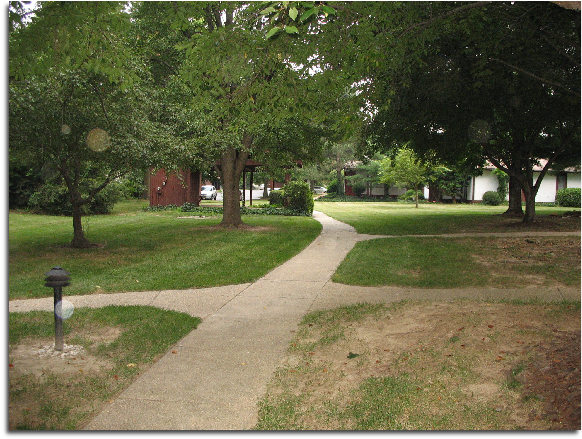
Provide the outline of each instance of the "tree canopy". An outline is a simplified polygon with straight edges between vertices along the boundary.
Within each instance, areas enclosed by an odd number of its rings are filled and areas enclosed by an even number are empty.
[[[149,162],[164,166],[208,168],[220,160],[225,200],[223,226],[240,226],[238,183],[247,158],[252,157],[270,164],[319,158],[325,146],[358,140],[360,155],[370,157],[376,152],[387,153],[407,141],[420,157],[435,158],[449,169],[475,169],[487,160],[507,173],[526,193],[526,221],[533,221],[535,194],[542,178],[533,183],[533,167],[543,159],[547,169],[579,161],[580,125],[580,11],[544,2],[289,2],[42,2],[32,18],[25,20],[22,2],[10,2],[10,79],[15,85],[38,77],[42,84],[66,74],[85,82],[95,77],[120,93],[133,93],[137,100],[148,97],[140,136],[148,139]],[[105,115],[104,94],[92,92]]]
[[[436,155],[447,163],[463,158],[472,160],[475,166],[487,160],[514,178],[526,195],[526,222],[533,221],[535,210],[535,196],[547,169],[560,163],[579,164],[580,124],[580,13],[546,2],[498,2],[484,5],[464,17],[464,23],[450,23],[428,41],[419,63],[415,63],[397,73],[396,77],[386,78],[384,91],[375,95],[374,106],[378,109],[368,130],[378,147],[386,149],[393,140],[412,141],[412,146],[421,154]],[[542,174],[534,182],[533,169],[545,159]]]

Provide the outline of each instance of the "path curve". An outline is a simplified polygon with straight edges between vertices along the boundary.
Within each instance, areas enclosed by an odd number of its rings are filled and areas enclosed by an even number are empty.
[[[99,307],[109,305],[148,305],[179,311],[204,318],[202,323],[174,346],[88,424],[86,428],[96,430],[240,430],[252,428],[256,424],[258,413],[257,403],[264,394],[268,383],[284,355],[300,320],[310,310],[331,308],[342,305],[363,302],[390,302],[406,299],[450,300],[463,297],[493,300],[499,298],[542,298],[546,300],[580,299],[580,292],[576,289],[524,289],[510,290],[484,289],[434,290],[388,287],[358,287],[335,284],[330,279],[337,267],[358,241],[385,237],[374,235],[359,235],[353,227],[335,220],[320,212],[314,212],[312,216],[323,225],[321,234],[299,254],[253,283],[213,288],[73,296],[63,297],[78,307]],[[9,301],[9,312],[16,312],[36,309],[52,311],[52,298]],[[534,233],[526,236],[540,236]]]

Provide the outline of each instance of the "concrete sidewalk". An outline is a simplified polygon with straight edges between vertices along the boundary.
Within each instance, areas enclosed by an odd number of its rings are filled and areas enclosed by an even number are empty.
[[[488,288],[448,290],[430,290],[389,287],[358,287],[335,284],[329,280],[336,268],[358,241],[380,237],[369,235],[358,235],[352,227],[334,220],[323,214],[314,211],[314,217],[323,224],[322,233],[302,252],[254,283],[192,290],[145,292],[64,297],[78,307],[99,307],[111,304],[136,305],[150,305],[179,311],[203,318],[202,324],[183,339],[158,361],[87,425],[86,429],[99,430],[242,430],[252,428],[257,420],[258,402],[265,392],[267,384],[283,357],[299,321],[308,311],[364,302],[390,302],[406,299],[451,300],[462,298],[483,300],[540,298],[547,301],[580,300],[580,291],[576,289],[523,289],[509,290]],[[52,298],[45,299],[9,301],[9,312],[37,309],[53,310]]]

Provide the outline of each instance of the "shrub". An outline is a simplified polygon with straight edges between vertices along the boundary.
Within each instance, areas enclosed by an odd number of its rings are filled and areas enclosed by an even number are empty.
[[[72,216],[72,206],[70,202],[68,191],[64,186],[45,183],[29,197],[28,206],[33,211],[45,213],[53,215],[61,215]]]
[[[287,183],[284,187],[284,203],[287,208],[300,212],[303,212],[308,215],[312,215],[314,204],[313,196],[309,184],[302,182],[296,181]]]
[[[486,205],[497,206],[501,204],[501,198],[498,192],[496,191],[488,191],[483,194],[482,199],[482,204]]]
[[[355,182],[352,186],[352,189],[355,195],[359,197],[363,195],[367,188],[366,184],[364,182],[358,181],[359,182]]]
[[[281,190],[272,190],[269,194],[269,204],[275,206],[282,206],[283,204],[283,198],[284,192]]]
[[[565,188],[557,191],[556,200],[557,204],[564,207],[574,207],[581,208],[581,188]]]

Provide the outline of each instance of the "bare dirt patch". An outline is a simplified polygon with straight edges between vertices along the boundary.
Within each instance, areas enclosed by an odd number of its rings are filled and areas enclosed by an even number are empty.
[[[267,401],[301,401],[293,410],[293,423],[282,428],[331,429],[391,429],[395,425],[407,429],[547,430],[552,429],[580,429],[580,313],[578,307],[552,304],[543,305],[461,302],[441,302],[437,303],[406,303],[372,312],[360,319],[331,318],[331,311],[302,326],[282,367],[269,389]],[[361,420],[348,415],[361,397],[361,387],[371,380],[372,387],[380,385],[386,379],[406,383],[407,393],[402,398],[402,412],[396,420],[380,419],[362,427]],[[380,412],[393,403],[389,397],[385,402],[378,403]],[[376,417],[366,410],[362,416]]]
[[[62,351],[54,350],[55,344],[54,339],[27,339],[15,346],[11,346],[9,351],[10,363],[10,372],[16,375],[32,374],[41,379],[53,373],[69,374],[80,372],[97,372],[104,368],[113,368],[113,363],[90,354],[80,345],[65,343]],[[79,331],[77,337],[83,338],[96,345],[109,343],[115,340],[122,333],[122,329],[118,327],[100,327],[91,329],[91,331]]]
[[[503,284],[507,286],[536,285],[547,285],[566,286],[579,285],[581,264],[581,242],[579,237],[557,237],[541,237],[519,238],[509,237],[501,239],[497,238],[484,238],[480,240],[479,253],[473,256],[476,261],[490,268],[493,278],[491,283],[496,283],[498,279],[503,279]]]
[[[103,380],[114,366],[114,362],[96,356],[87,351],[84,346],[66,342],[62,351],[55,351],[54,339],[38,338],[28,338],[13,346],[9,346],[9,429],[56,429],[68,428],[55,420],[64,417],[64,411],[70,412],[61,401],[71,397],[70,392],[77,392],[85,387],[89,381]],[[76,335],[95,345],[112,343],[121,333],[121,328],[113,326],[92,328],[91,332],[81,331]],[[102,402],[93,399],[91,395],[79,398],[79,405],[75,408],[79,413],[70,418],[75,419],[87,416],[88,412],[98,407]],[[47,418],[49,423],[44,422]]]
[[[96,358],[95,356],[88,354],[82,346],[76,345],[65,344],[63,351],[55,351],[54,346],[54,341],[41,340],[19,344],[10,354],[11,361],[9,370],[11,375],[21,375],[32,374],[44,382],[48,376],[57,372],[64,375],[87,372],[98,371],[103,367],[112,367],[111,363],[105,360]]]

